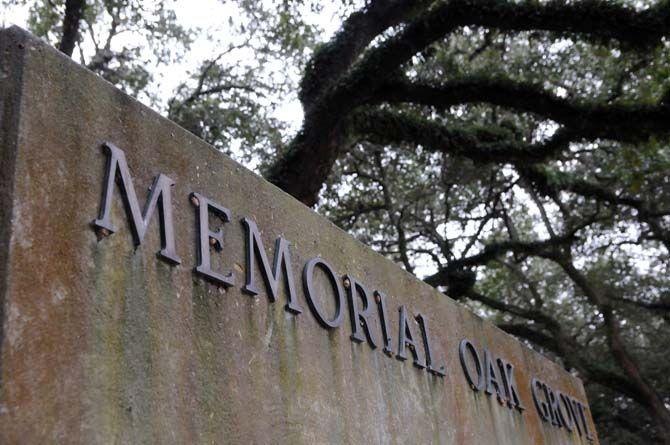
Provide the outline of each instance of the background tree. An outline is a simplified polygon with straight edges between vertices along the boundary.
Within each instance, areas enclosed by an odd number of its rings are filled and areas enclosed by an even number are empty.
[[[303,19],[305,12],[320,12],[320,5],[300,2],[262,2],[242,0],[222,0],[220,10],[227,11],[227,17],[214,35],[207,29],[185,26],[177,21],[177,11],[193,6],[183,0],[1,0],[4,7],[28,10],[25,26],[32,32],[128,93],[163,113],[190,131],[251,167],[268,164],[289,139],[288,123],[276,116],[278,108],[287,96],[296,96],[297,79],[316,40],[317,28]],[[205,55],[190,66],[183,66],[183,59],[206,41],[215,53]],[[174,90],[166,89],[164,79],[174,65],[185,70]]]
[[[586,1],[569,3],[466,1],[429,2],[418,10],[417,2],[373,2],[347,19],[341,31],[314,56],[301,82],[301,99],[306,112],[302,130],[269,173],[270,179],[310,205],[320,201],[320,208],[342,225],[448,294],[487,313],[502,328],[552,355],[586,381],[600,433],[608,443],[670,443],[668,360],[664,345],[670,337],[668,279],[668,140],[670,109],[667,74],[670,2],[628,6],[612,2]]]
[[[341,29],[328,40],[319,42],[319,22],[307,19],[321,10],[317,1],[226,2],[239,11],[239,22],[230,24],[230,39],[189,74],[162,108],[166,114],[206,140],[265,173],[268,179],[429,283],[493,320],[503,329],[555,359],[584,380],[601,439],[610,444],[670,443],[670,355],[665,351],[670,335],[670,146],[670,1],[641,1],[372,0],[339,2]],[[199,33],[181,28],[167,2],[152,2],[159,14],[138,2],[84,1],[22,2],[31,6],[31,29],[80,60],[143,100],[158,103],[144,58],[150,46],[154,59],[166,64]],[[273,113],[285,95],[298,95],[305,115],[300,129],[291,136],[291,125]],[[99,37],[102,28],[116,40],[121,26],[146,39],[137,46],[113,50],[108,37]]]

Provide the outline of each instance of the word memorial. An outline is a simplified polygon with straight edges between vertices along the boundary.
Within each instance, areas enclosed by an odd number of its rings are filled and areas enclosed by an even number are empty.
[[[382,257],[272,185],[18,28],[0,30],[0,421],[0,443],[314,443],[521,444],[595,444],[599,443],[582,384],[576,377]]]
[[[115,181],[119,184],[125,206],[130,215],[129,221],[137,244],[141,244],[156,207],[160,207],[160,229],[162,244],[158,256],[174,265],[182,262],[176,252],[173,218],[171,189],[176,183],[165,175],[161,174],[155,178],[143,213],[140,213],[139,206],[124,152],[112,144],[107,143],[103,146],[108,153],[108,159],[100,217],[92,223],[102,237],[116,232],[111,223],[111,202]],[[350,312],[352,332],[351,339],[359,343],[367,340],[374,350],[379,345],[372,326],[376,321],[370,293],[362,283],[346,275],[342,283],[327,261],[319,257],[308,260],[303,269],[303,280],[304,294],[311,312],[322,327],[332,329],[340,327],[344,318],[343,314],[345,287]],[[258,263],[267,287],[270,301],[276,301],[282,271],[285,279],[288,301],[285,307],[287,311],[297,315],[304,312],[297,300],[289,248],[290,242],[280,236],[275,242],[274,259],[271,267],[256,222],[246,217],[241,220],[246,232],[246,279],[242,291],[253,296],[260,294],[253,275]],[[223,273],[212,270],[211,261],[211,249],[223,251],[223,231],[220,227],[213,232],[209,225],[210,213],[216,214],[224,224],[231,221],[231,211],[196,192],[191,194],[191,201],[197,209],[198,233],[197,247],[199,260],[194,272],[219,285],[234,286],[235,280],[232,272]],[[444,377],[444,366],[434,368],[427,320],[422,314],[415,315],[420,329],[425,355],[421,356],[408,317],[408,310],[402,304],[398,309],[399,325],[396,358],[403,361],[407,359],[408,349],[413,357],[413,365],[439,376]],[[377,314],[382,333],[383,351],[389,355],[394,355],[385,295],[375,290],[374,297],[378,310]],[[331,286],[335,307],[335,314],[331,316],[324,311],[315,295],[314,276],[319,269],[325,274]],[[363,308],[359,308],[359,298]]]

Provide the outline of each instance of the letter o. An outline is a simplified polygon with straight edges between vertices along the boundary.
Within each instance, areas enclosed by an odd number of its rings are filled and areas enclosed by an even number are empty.
[[[470,341],[467,339],[462,339],[459,345],[459,356],[463,371],[468,382],[474,391],[480,391],[484,389],[485,385],[485,380],[481,362],[477,351]],[[467,365],[466,356],[468,350],[474,361],[477,374],[477,381],[476,384]]]
[[[340,326],[343,319],[344,293],[341,285],[330,265],[324,260],[318,257],[315,257],[308,261],[305,266],[303,272],[303,284],[307,301],[310,308],[317,321],[326,329],[334,329]],[[327,275],[335,294],[336,311],[335,316],[331,319],[327,319],[318,303],[313,298],[315,292],[313,280],[314,272],[317,267],[321,268]]]

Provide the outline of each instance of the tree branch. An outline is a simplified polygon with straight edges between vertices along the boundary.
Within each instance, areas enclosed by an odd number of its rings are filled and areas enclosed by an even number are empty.
[[[400,102],[427,105],[443,110],[455,105],[474,103],[486,103],[511,108],[519,111],[532,113],[552,120],[570,128],[573,133],[592,140],[598,138],[629,142],[645,140],[651,136],[670,136],[670,106],[662,101],[655,105],[612,104],[570,100],[558,97],[537,85],[503,79],[473,78],[447,82],[437,85],[410,81],[403,79],[387,81],[376,93],[369,103],[396,103]]]
[[[333,85],[319,93],[318,99],[307,104],[302,130],[295,137],[288,149],[270,169],[265,176],[273,183],[306,204],[313,205],[321,188],[341,150],[343,138],[339,126],[344,117],[371,97],[379,83],[389,78],[416,53],[459,27],[471,25],[495,28],[507,31],[540,30],[566,34],[576,34],[588,39],[603,42],[614,40],[639,48],[649,47],[660,42],[661,38],[670,34],[670,2],[666,0],[654,7],[640,12],[601,0],[590,0],[567,4],[560,2],[540,3],[528,1],[520,3],[495,0],[455,0],[441,3],[410,23],[399,33],[368,52],[346,75],[342,74]],[[346,39],[344,34],[338,34],[337,39]],[[364,41],[373,37],[373,33],[369,33]],[[304,171],[311,172],[305,178]],[[358,48],[362,45],[351,45]]]
[[[355,60],[374,38],[388,28],[398,24],[422,6],[426,6],[432,1],[400,0],[373,0],[362,10],[352,13],[344,22],[341,28],[331,40],[316,51],[306,67],[300,86],[300,101],[307,110],[320,93],[337,81],[350,67]]]
[[[559,356],[561,352],[555,339],[551,336],[541,332],[527,324],[523,323],[503,323],[496,326],[509,334],[525,339],[538,346],[553,352]]]
[[[448,285],[453,273],[462,269],[485,264],[503,254],[509,252],[546,257],[552,254],[550,252],[558,247],[572,243],[574,240],[574,231],[570,233],[540,241],[504,241],[492,244],[486,245],[480,253],[466,257],[450,261],[447,266],[440,270],[436,273],[425,278],[424,281],[432,286]]]
[[[354,138],[358,138],[382,145],[407,143],[422,146],[430,151],[441,152],[464,157],[478,163],[489,163],[493,162],[506,163],[539,163],[564,151],[575,138],[574,132],[566,129],[559,130],[550,138],[542,142],[530,144],[514,140],[512,135],[507,129],[496,127],[460,127],[456,126],[448,127],[436,122],[404,113],[400,113],[384,110],[354,112],[348,120],[347,132]]]
[[[670,214],[670,209],[653,209],[652,204],[642,199],[617,193],[596,183],[563,175],[556,181],[551,181],[545,172],[540,168],[525,166],[516,168],[520,174],[529,180],[541,193],[551,196],[560,191],[566,191],[607,203],[618,206],[626,206],[637,210],[639,220],[648,225],[657,240],[661,241],[670,253],[670,234],[659,223],[657,219]]]

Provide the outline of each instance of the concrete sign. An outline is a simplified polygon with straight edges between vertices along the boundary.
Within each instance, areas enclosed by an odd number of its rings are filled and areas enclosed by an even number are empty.
[[[598,444],[581,381],[377,254],[283,192],[18,28],[0,31],[0,423],[0,443],[185,443],[528,444]]]

